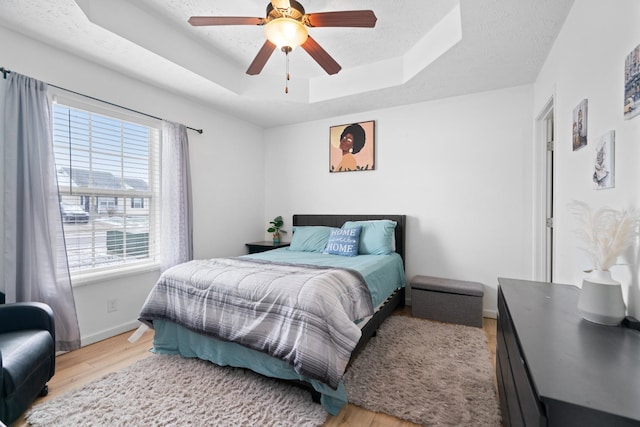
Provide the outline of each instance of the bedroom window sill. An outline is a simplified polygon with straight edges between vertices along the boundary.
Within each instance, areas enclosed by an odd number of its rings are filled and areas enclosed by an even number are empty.
[[[71,274],[71,283],[74,288],[111,280],[116,280],[119,278],[155,271],[159,273],[160,267],[159,263],[155,262],[149,262],[151,263],[138,264],[134,266],[123,267],[118,269],[111,269],[102,271]]]

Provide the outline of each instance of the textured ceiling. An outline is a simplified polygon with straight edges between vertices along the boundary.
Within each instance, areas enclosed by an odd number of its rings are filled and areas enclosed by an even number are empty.
[[[310,28],[309,33],[343,68],[340,73],[330,77],[300,48],[290,55],[289,95],[284,93],[285,55],[275,51],[259,76],[246,76],[245,71],[264,42],[263,27],[253,26],[193,27],[186,22],[191,15],[218,16],[265,16],[266,0],[228,2],[205,0],[72,0],[1,0],[0,5],[0,25],[78,55],[114,70],[225,111],[261,126],[269,127],[519,85],[533,83],[574,0],[302,0],[307,13],[341,10],[373,9],[378,18],[376,28]]]

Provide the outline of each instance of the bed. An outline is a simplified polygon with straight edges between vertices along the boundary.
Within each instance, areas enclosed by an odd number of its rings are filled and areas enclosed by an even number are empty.
[[[352,360],[396,307],[404,304],[405,283],[404,270],[405,230],[406,217],[402,215],[294,215],[292,246],[240,257],[193,261],[168,269],[161,277],[150,293],[141,311],[139,320],[155,329],[153,352],[164,354],[176,354],[208,360],[219,365],[247,368],[263,375],[294,382],[309,388],[313,396],[330,414],[337,414],[347,402],[342,376]],[[353,250],[344,240],[355,234],[360,244],[357,256],[345,256],[344,250]],[[318,248],[325,245],[330,254],[318,252]]]

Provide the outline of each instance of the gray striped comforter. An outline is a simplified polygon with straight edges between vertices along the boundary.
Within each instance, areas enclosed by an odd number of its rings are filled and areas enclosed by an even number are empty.
[[[338,385],[352,352],[361,336],[360,328],[353,322],[373,314],[371,296],[364,280],[358,272],[340,268],[274,263],[266,261],[235,258],[220,258],[216,259],[191,261],[174,267],[164,272],[150,293],[140,313],[140,320],[151,326],[154,319],[170,320],[193,331],[224,340],[238,343],[287,362],[300,374],[323,382],[335,389]]]

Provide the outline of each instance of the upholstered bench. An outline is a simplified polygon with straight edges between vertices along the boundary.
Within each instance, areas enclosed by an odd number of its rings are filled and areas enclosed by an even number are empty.
[[[482,327],[482,303],[484,291],[483,284],[476,282],[464,281],[428,276],[417,275],[410,281],[411,291],[412,315],[418,317],[445,322],[477,327]]]

